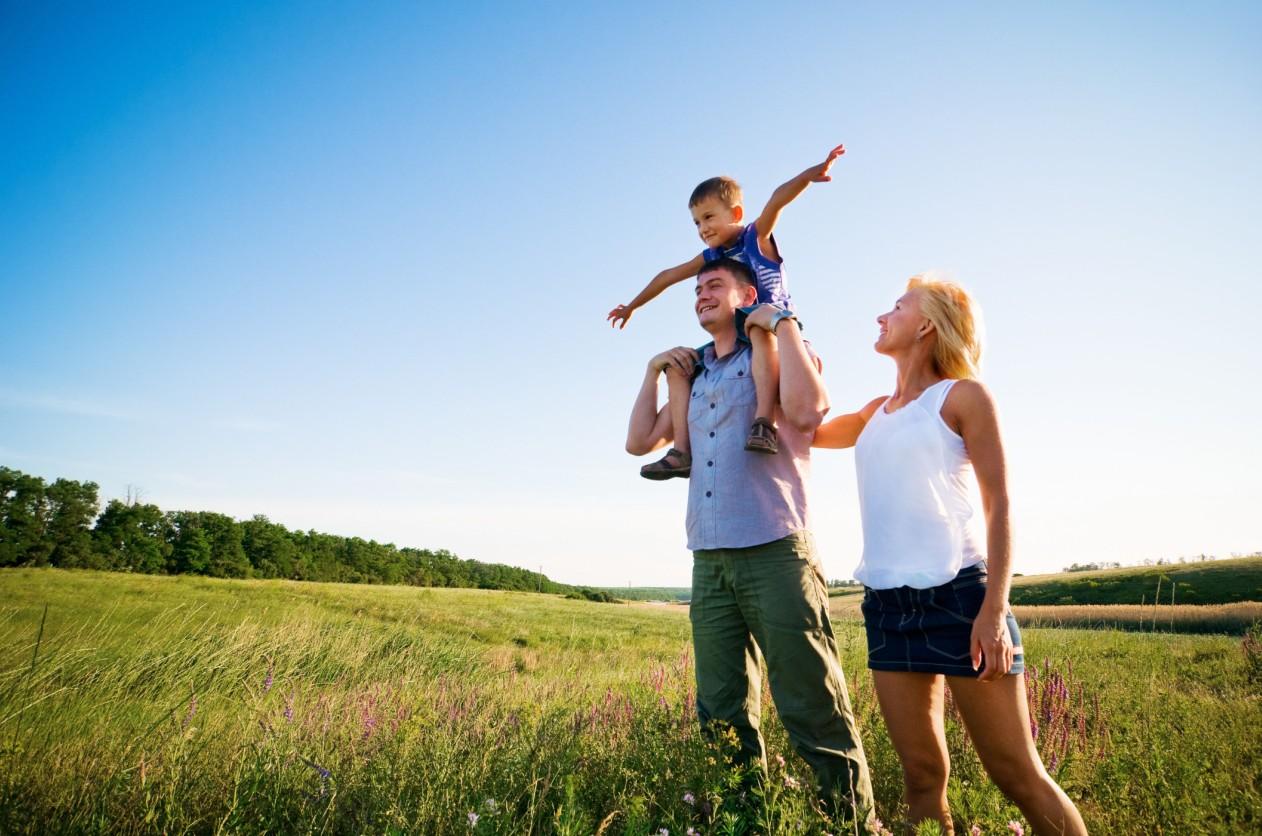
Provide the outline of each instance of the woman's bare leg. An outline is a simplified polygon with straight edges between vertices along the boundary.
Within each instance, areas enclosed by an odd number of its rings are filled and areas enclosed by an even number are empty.
[[[872,671],[877,696],[890,738],[899,757],[903,772],[909,820],[913,825],[925,820],[938,821],[946,834],[953,834],[946,793],[949,770],[949,761],[944,728],[944,689],[942,675],[924,673]]]
[[[1038,834],[1087,834],[1085,825],[1075,805],[1047,773],[1041,761],[1032,737],[1023,675],[1006,675],[995,681],[983,682],[967,677],[947,677],[953,696],[982,764],[999,789],[1019,807]]]

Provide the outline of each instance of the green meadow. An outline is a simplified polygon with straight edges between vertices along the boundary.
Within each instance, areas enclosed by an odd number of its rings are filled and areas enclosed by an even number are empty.
[[[0,833],[305,832],[331,833],[634,834],[840,832],[813,807],[807,767],[793,754],[768,698],[764,702],[771,777],[754,799],[728,763],[729,741],[703,739],[695,723],[687,615],[681,608],[593,602],[532,593],[134,575],[46,569],[6,569],[0,580]],[[1262,651],[1256,636],[1190,635],[1030,628],[1025,636],[1036,739],[1049,768],[1079,805],[1095,833],[1241,833],[1262,830]],[[838,641],[871,766],[882,821],[899,831],[901,776],[863,667],[864,639],[857,621],[837,622]],[[959,832],[1005,833],[1019,815],[987,781],[957,721],[948,719],[952,808]]]

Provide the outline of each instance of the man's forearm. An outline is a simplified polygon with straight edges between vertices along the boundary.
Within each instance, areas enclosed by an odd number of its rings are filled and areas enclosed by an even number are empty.
[[[644,379],[633,406],[629,422],[626,443],[626,451],[633,455],[642,455],[652,450],[654,443],[652,437],[658,413],[658,379],[661,372],[650,367],[646,370]]]
[[[781,407],[788,422],[800,431],[810,433],[819,426],[830,407],[826,388],[815,362],[807,350],[796,321],[783,320],[776,329],[780,360],[780,395]]]

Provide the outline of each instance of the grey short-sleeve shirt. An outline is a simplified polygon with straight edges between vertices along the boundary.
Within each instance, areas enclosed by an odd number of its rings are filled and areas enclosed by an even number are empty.
[[[744,444],[756,412],[756,393],[751,369],[752,351],[748,343],[738,342],[736,350],[722,358],[716,357],[712,343],[701,350],[701,368],[693,381],[688,417],[692,456],[686,525],[688,549],[742,548],[768,543],[809,527],[805,482],[809,473],[811,434],[803,434],[790,427],[777,409],[779,452],[773,456],[744,450]]]

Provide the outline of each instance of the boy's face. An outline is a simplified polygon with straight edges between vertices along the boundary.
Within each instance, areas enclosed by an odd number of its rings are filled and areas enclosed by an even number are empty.
[[[708,197],[690,208],[691,213],[699,235],[708,248],[713,248],[726,245],[733,241],[742,229],[743,207],[739,205],[730,207],[717,197]]]

